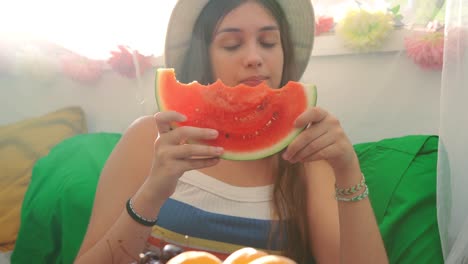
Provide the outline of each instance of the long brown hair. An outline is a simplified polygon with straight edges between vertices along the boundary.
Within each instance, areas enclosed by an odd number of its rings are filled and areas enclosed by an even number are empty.
[[[303,180],[305,171],[304,167],[302,163],[290,164],[279,157],[279,169],[275,179],[273,193],[273,204],[279,220],[279,232],[280,237],[285,237],[283,246],[285,255],[295,260],[299,263],[309,263],[313,262],[313,258],[311,250],[311,244],[309,238],[309,233],[307,217],[307,211],[306,186]]]
[[[279,158],[279,169],[275,179],[273,191],[273,202],[274,212],[278,218],[279,225],[273,225],[270,237],[270,242],[278,239],[271,236],[279,235],[284,242],[284,250],[283,254],[301,263],[307,263],[311,255],[309,239],[308,240],[306,194],[305,186],[301,181],[300,174],[304,173],[303,165],[290,165]],[[194,26],[189,48],[184,58],[182,65],[174,65],[180,81],[186,83],[196,80],[200,83],[205,85],[214,82],[210,60],[209,47],[211,43],[216,26],[229,12],[248,0],[211,0],[203,9]],[[274,0],[254,0],[270,11],[279,26],[284,59],[281,86],[285,85],[288,81],[297,79],[297,75],[293,45],[289,31],[289,26],[281,6]]]

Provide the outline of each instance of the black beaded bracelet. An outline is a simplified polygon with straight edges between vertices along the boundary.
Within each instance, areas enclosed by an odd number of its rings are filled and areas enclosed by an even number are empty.
[[[141,224],[145,226],[154,226],[156,223],[158,219],[159,218],[157,218],[153,220],[149,220],[145,218],[136,212],[135,211],[133,207],[133,203],[132,198],[129,198],[126,204],[126,208],[128,213],[131,217],[132,219]]]

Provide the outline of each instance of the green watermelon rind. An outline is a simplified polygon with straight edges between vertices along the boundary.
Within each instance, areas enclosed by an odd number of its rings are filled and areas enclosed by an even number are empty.
[[[238,161],[249,160],[253,160],[265,158],[276,154],[287,147],[305,128],[295,128],[282,140],[278,141],[275,145],[258,151],[240,152],[226,151],[219,157],[226,160],[234,160]],[[307,106],[309,107],[316,106],[317,100],[317,89],[315,85],[311,85],[303,84],[303,85],[307,99]],[[159,111],[163,111],[166,110],[165,104],[160,100],[159,96],[159,85],[158,81],[159,69],[156,74],[155,85],[156,90],[155,93],[156,100]]]
[[[160,101],[159,94],[159,75],[159,68],[156,72],[155,85],[155,92],[156,106],[158,110],[159,111],[163,111],[165,110],[165,106],[161,100]]]
[[[257,151],[243,152],[233,152],[225,151],[221,157],[222,159],[239,161],[246,160],[253,160],[265,158],[276,154],[286,148],[305,128],[296,128],[291,131],[284,139],[279,141],[274,145],[270,147]],[[310,85],[302,84],[304,85],[307,98],[307,106],[315,106],[317,102],[317,89],[315,85]]]

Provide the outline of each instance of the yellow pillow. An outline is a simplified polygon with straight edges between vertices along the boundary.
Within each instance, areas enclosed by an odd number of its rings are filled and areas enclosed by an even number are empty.
[[[68,107],[42,116],[28,119],[12,124],[0,126],[0,251],[8,251],[13,249],[19,228],[20,222],[20,212],[23,199],[30,180],[32,169],[36,161],[40,158],[48,154],[51,148],[65,139],[78,134],[87,133],[87,129],[84,112],[80,107]]]

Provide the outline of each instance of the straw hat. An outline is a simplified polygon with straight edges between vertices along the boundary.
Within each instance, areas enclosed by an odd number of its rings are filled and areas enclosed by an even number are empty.
[[[167,29],[164,58],[166,67],[177,68],[181,65],[185,54],[189,47],[194,25],[199,15],[210,0],[178,0],[173,10]],[[298,71],[298,79],[302,76],[308,64],[309,59],[313,47],[315,22],[313,8],[310,0],[276,0],[282,8],[289,24],[289,28],[294,48],[294,52]]]

